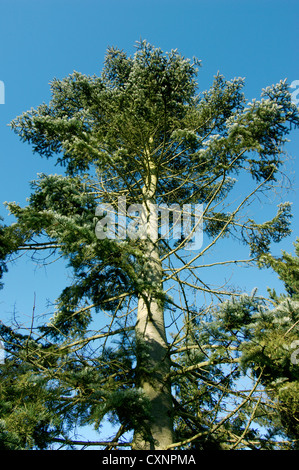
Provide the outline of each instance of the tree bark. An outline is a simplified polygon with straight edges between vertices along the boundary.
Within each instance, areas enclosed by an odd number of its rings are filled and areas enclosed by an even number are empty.
[[[137,386],[141,388],[150,405],[150,418],[143,423],[140,429],[135,431],[133,448],[138,450],[157,449],[164,449],[173,442],[172,401],[170,387],[165,380],[170,371],[170,361],[164,322],[164,314],[162,300],[156,297],[154,288],[153,292],[145,292],[140,296],[138,304],[137,322],[135,326],[137,347]],[[152,243],[152,247],[147,250],[148,257],[146,270],[147,274],[147,279],[155,285],[161,278],[161,265],[155,248]]]
[[[137,320],[135,328],[137,349],[137,368],[136,372],[137,381],[136,385],[141,388],[150,405],[149,418],[144,420],[139,429],[135,430],[133,442],[133,449],[139,450],[166,449],[173,441],[172,397],[169,383],[165,380],[170,371],[170,359],[166,335],[164,320],[162,269],[157,242],[157,219],[153,204],[156,185],[156,180],[152,171],[148,183],[144,191],[143,211],[144,221],[147,225],[146,233],[142,242],[144,253],[143,276],[149,288],[140,294],[138,303]]]

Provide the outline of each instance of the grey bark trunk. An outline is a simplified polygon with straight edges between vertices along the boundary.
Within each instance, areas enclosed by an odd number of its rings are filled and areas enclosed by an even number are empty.
[[[165,331],[163,308],[161,304],[161,299],[155,298],[155,293],[144,293],[142,297],[139,299],[136,329],[137,351],[138,351],[137,364],[137,369],[138,385],[150,403],[150,418],[143,425],[141,429],[136,431],[134,437],[134,449],[144,450],[149,449],[166,449],[173,441],[172,404],[171,392],[169,384],[164,381],[170,370],[170,362]],[[156,283],[159,275],[159,265],[160,261],[156,258],[154,249],[153,249],[148,260],[148,268],[151,274],[147,273],[152,281]]]
[[[144,258],[143,274],[150,287],[139,296],[136,327],[137,357],[137,386],[141,388],[150,404],[150,416],[134,434],[133,449],[139,450],[164,449],[173,442],[172,400],[170,386],[165,380],[170,370],[170,361],[165,329],[163,300],[158,296],[162,291],[162,268],[157,245],[157,222],[153,208],[153,204],[156,181],[152,173],[151,178],[147,187],[144,192],[144,216],[147,223],[147,229],[143,240]]]

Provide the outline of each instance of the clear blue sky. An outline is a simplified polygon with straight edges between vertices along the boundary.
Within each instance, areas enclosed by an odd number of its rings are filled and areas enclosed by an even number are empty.
[[[15,116],[50,99],[49,83],[54,77],[62,78],[75,70],[87,74],[98,74],[102,68],[105,52],[108,46],[115,45],[130,53],[134,53],[134,43],[142,38],[165,50],[177,48],[184,55],[191,58],[195,56],[202,60],[202,67],[199,74],[199,90],[207,89],[218,71],[228,79],[238,76],[246,77],[246,94],[248,98],[259,97],[262,88],[287,78],[289,83],[299,79],[299,59],[298,54],[299,32],[299,0],[96,0],[0,0],[0,79],[5,85],[5,104],[0,104],[0,145],[1,165],[0,204],[4,201],[16,201],[23,205],[30,193],[29,181],[33,180],[38,172],[61,172],[60,168],[54,168],[53,163],[33,154],[29,145],[23,144],[7,125]],[[12,265],[4,279],[5,287],[0,293],[0,318],[7,318],[15,308],[20,321],[29,321],[36,292],[37,315],[47,310],[46,299],[53,301],[65,284],[66,273],[62,265],[51,264],[45,269],[35,268],[27,257]],[[240,279],[241,285],[250,289],[257,284],[263,288],[276,282],[276,277],[267,271],[258,273],[253,279],[249,271],[243,270]],[[296,192],[298,181],[294,179],[294,191],[286,198],[293,202],[294,218],[293,224],[294,234],[280,246],[289,251],[293,250],[292,243],[299,234],[299,212],[297,206]],[[299,130],[291,135],[292,141],[286,148],[294,158],[299,152]],[[295,157],[289,167],[295,175],[298,165]],[[5,209],[1,205],[0,213],[9,224]],[[276,247],[276,253],[280,254],[280,247]]]
[[[60,168],[54,168],[53,163],[33,154],[29,145],[21,143],[7,125],[14,117],[50,99],[49,82],[55,77],[62,78],[75,70],[91,75],[101,72],[106,49],[110,45],[116,45],[133,54],[135,42],[142,38],[165,50],[176,48],[187,57],[195,56],[203,61],[199,76],[199,90],[207,89],[218,71],[230,79],[236,76],[246,77],[246,92],[248,99],[259,96],[261,89],[284,78],[290,83],[299,78],[298,36],[299,0],[183,0],[58,0],[0,0],[0,79],[5,85],[5,104],[0,105],[0,142],[1,170],[0,201],[16,201],[24,205],[30,192],[29,181],[35,178],[38,172],[61,172]],[[19,314],[31,315],[34,291],[40,310],[45,308],[46,298],[54,300],[61,286],[65,284],[65,271],[51,264],[46,270],[33,267],[28,259],[10,267],[9,274],[4,277],[5,289],[0,292],[0,303],[1,315],[9,314],[15,307]],[[286,197],[294,203],[293,237],[289,237],[281,246],[289,250],[293,250],[292,243],[299,232],[299,213],[296,206],[296,190]],[[299,152],[299,131],[294,131],[288,150],[293,157]],[[275,278],[268,271],[258,276],[265,286]],[[245,274],[241,282],[250,289],[256,280]],[[8,224],[10,220],[3,206],[0,212]],[[298,164],[295,158],[289,168],[295,173]]]

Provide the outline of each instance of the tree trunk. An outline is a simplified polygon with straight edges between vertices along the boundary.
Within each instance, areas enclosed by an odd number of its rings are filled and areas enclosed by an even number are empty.
[[[139,450],[166,449],[173,441],[172,400],[170,386],[165,380],[170,370],[170,360],[164,321],[164,315],[163,296],[159,295],[163,293],[162,278],[162,268],[157,243],[157,219],[153,210],[153,204],[156,181],[152,172],[151,178],[144,192],[143,213],[147,227],[146,233],[142,242],[144,253],[143,273],[144,279],[149,286],[139,297],[136,327],[137,359],[137,387],[141,388],[150,405],[150,417],[141,424],[140,429],[135,430],[133,442],[133,449]]]
[[[137,386],[141,388],[144,394],[150,403],[150,418],[142,425],[140,430],[136,430],[134,436],[134,449],[142,450],[151,449],[164,449],[173,442],[172,403],[171,393],[169,384],[165,382],[165,378],[169,374],[170,368],[170,362],[165,330],[162,300],[156,297],[154,292],[145,292],[140,298],[138,304],[137,322],[135,327],[137,344]],[[152,249],[148,252],[147,269],[147,279],[155,285],[161,277],[161,266],[155,249],[152,243]]]

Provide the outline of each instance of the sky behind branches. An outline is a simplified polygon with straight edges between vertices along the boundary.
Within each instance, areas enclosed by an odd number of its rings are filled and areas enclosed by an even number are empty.
[[[31,147],[21,142],[8,126],[9,122],[18,115],[50,99],[50,83],[54,77],[61,79],[75,70],[88,75],[100,74],[108,46],[117,46],[130,54],[135,53],[134,44],[142,38],[165,51],[177,48],[182,55],[191,58],[195,56],[203,62],[198,75],[199,91],[208,89],[218,71],[229,80],[235,77],[245,77],[245,94],[248,99],[259,98],[261,89],[287,77],[289,85],[299,78],[298,38],[299,0],[138,0],[0,0],[0,80],[5,84],[5,104],[0,104],[0,154],[1,158],[0,187],[0,214],[8,225],[11,221],[2,202],[15,201],[23,205],[30,194],[30,181],[36,178],[37,173],[62,173],[63,169],[54,166],[54,161],[48,161],[32,153]],[[3,277],[4,288],[0,293],[0,319],[6,319],[14,313],[19,323],[30,320],[33,309],[36,315],[53,311],[52,303],[66,284],[67,272],[62,261],[41,267],[32,263],[29,256],[24,256],[9,266],[9,273]],[[293,243],[299,234],[299,212],[297,206],[297,155],[299,151],[299,131],[295,130],[290,136],[292,140],[286,147],[290,158],[287,164],[286,171],[292,182],[292,190],[288,195],[279,189],[275,205],[287,199],[293,203],[293,234],[282,243],[274,247],[274,253],[279,255],[282,248],[293,253]],[[280,288],[277,276],[269,271],[257,272],[253,278],[251,270],[245,268],[236,276],[240,287],[249,291],[256,285],[264,293],[267,286]],[[241,247],[231,244],[221,244],[213,253],[215,257],[223,250],[229,251],[221,256],[228,259]],[[216,286],[230,281],[233,272],[231,268],[225,272],[219,270],[219,279],[209,278]],[[270,200],[268,205],[258,208],[271,219],[276,211]]]
[[[245,92],[248,99],[259,98],[261,89],[287,77],[289,85],[299,78],[298,38],[299,2],[295,0],[272,1],[266,0],[208,0],[145,0],[141,1],[129,0],[58,0],[0,0],[0,80],[5,84],[5,104],[0,105],[0,144],[1,166],[0,202],[15,201],[23,205],[30,194],[30,182],[36,178],[37,173],[61,173],[63,169],[54,166],[54,161],[44,159],[33,153],[30,146],[21,142],[8,126],[9,122],[18,115],[50,99],[50,82],[55,78],[63,78],[75,70],[88,75],[100,74],[107,47],[114,45],[133,55],[136,41],[144,39],[165,51],[177,48],[182,55],[191,58],[195,56],[203,62],[198,75],[199,91],[208,89],[218,71],[228,79],[245,76]],[[34,291],[40,308],[45,308],[45,297],[54,300],[66,275],[65,269],[57,269],[57,264],[51,264],[45,268],[32,267],[31,261],[25,257],[10,267],[9,273],[4,278],[6,289],[1,291],[1,311],[6,314],[16,311],[30,316],[33,306]],[[282,197],[293,202],[293,235],[274,248],[279,256],[281,247],[293,252],[292,243],[299,234],[299,214],[296,204],[297,181],[295,175],[298,163],[295,157],[299,149],[299,131],[294,131],[291,135],[292,142],[286,146],[290,157],[286,171],[292,180],[292,191]],[[241,286],[252,288],[253,280],[244,272]],[[268,278],[270,283],[276,278],[268,271],[260,276],[265,288]],[[8,224],[11,220],[5,208],[1,205],[0,213]],[[265,209],[272,218],[275,211],[270,205]]]

